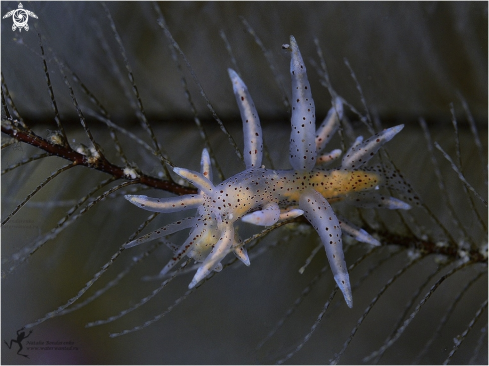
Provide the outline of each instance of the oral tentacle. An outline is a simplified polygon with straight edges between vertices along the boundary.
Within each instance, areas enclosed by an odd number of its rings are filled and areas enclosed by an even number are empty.
[[[211,161],[208,150],[205,147],[202,152],[201,159],[201,172],[204,177],[206,177],[212,184],[213,178]]]
[[[243,246],[239,246],[234,248],[234,253],[237,258],[243,263],[247,266],[250,266],[250,261],[246,248]]]
[[[300,216],[303,215],[304,211],[300,209],[294,208],[296,209],[289,209],[281,212],[279,218],[279,220],[282,220],[295,218]]]
[[[342,153],[342,149],[336,149],[329,152],[329,153],[318,156],[316,161],[316,165],[322,165],[322,167],[324,167],[330,164],[335,161],[340,157]]]
[[[354,144],[345,154],[342,161],[342,169],[357,169],[369,161],[384,144],[389,141],[404,128],[404,125],[399,125],[387,129],[358,144]]]
[[[316,161],[315,107],[310,85],[307,77],[306,68],[294,36],[290,36],[291,59],[290,68],[292,83],[292,100],[291,104],[292,108],[291,124],[292,128],[290,138],[290,143],[289,152],[290,162],[294,170],[301,171],[310,171],[314,168]]]
[[[198,208],[203,202],[203,198],[199,194],[195,195],[186,195],[178,197],[164,198],[154,198],[143,195],[125,195],[124,197],[131,203],[140,208],[148,211],[164,213],[169,213]]]
[[[241,218],[242,221],[256,225],[263,226],[270,226],[276,223],[280,218],[280,208],[278,204],[273,202],[266,205],[263,209],[246,215]]]
[[[254,104],[250,94],[245,84],[235,71],[231,69],[227,69],[233,85],[233,89],[240,112],[243,124],[244,144],[244,150],[243,152],[246,168],[260,167],[262,163],[263,145],[261,124]]]
[[[319,235],[324,246],[333,275],[343,295],[348,306],[352,308],[352,296],[348,273],[342,246],[342,233],[340,224],[331,206],[323,196],[313,189],[307,189],[301,196],[299,203],[299,207],[304,211],[304,215],[314,228]]]
[[[318,128],[316,132],[315,140],[316,146],[316,151],[318,155],[322,151],[338,129],[340,121],[343,117],[343,106],[341,98],[337,97],[334,100],[334,106],[328,111],[327,115],[321,124]]]
[[[384,208],[394,210],[394,209],[401,210],[407,210],[411,209],[411,206],[403,201],[398,199],[394,197],[384,195],[374,192],[355,192],[350,194],[346,196],[345,202],[357,207],[370,208]]]
[[[376,246],[380,246],[382,244],[378,240],[373,237],[364,230],[345,219],[338,217],[342,233],[347,234],[355,239],[355,240]]]
[[[175,167],[173,170],[176,174],[187,180],[196,186],[199,190],[203,191],[206,195],[213,195],[212,189],[215,188],[211,181],[202,174],[194,171],[182,168]]]
[[[195,247],[201,238],[204,234],[206,230],[204,223],[200,222],[196,228],[190,232],[189,236],[176,252],[174,252],[172,258],[163,268],[158,275],[163,276],[169,272],[185,255],[191,251],[193,247]]]
[[[194,287],[209,274],[214,267],[227,255],[233,245],[234,239],[234,229],[232,225],[226,225],[222,233],[220,238],[205,260],[199,268],[194,276],[194,277],[189,285],[189,289],[192,289]]]

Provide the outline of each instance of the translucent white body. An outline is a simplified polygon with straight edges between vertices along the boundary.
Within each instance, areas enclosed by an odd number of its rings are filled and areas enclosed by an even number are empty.
[[[316,132],[315,125],[315,109],[304,63],[295,39],[290,37],[292,89],[292,110],[291,123],[292,129],[289,147],[291,170],[271,170],[262,167],[262,136],[260,122],[252,100],[245,85],[236,72],[228,69],[243,122],[244,136],[244,152],[246,169],[217,185],[213,185],[210,159],[207,150],[203,149],[200,173],[182,168],[174,168],[174,172],[195,185],[199,190],[198,194],[165,199],[150,198],[142,195],[127,195],[126,199],[141,208],[151,211],[171,213],[177,211],[197,209],[196,215],[173,223],[126,244],[128,248],[190,227],[189,237],[174,253],[172,260],[164,266],[160,274],[164,275],[185,256],[202,263],[188,287],[193,288],[212,271],[221,271],[221,260],[232,251],[245,265],[251,265],[246,250],[234,229],[234,223],[238,220],[261,226],[270,226],[281,220],[302,215],[312,224],[322,240],[334,278],[350,308],[353,304],[350,283],[342,246],[342,231],[365,243],[380,245],[378,241],[362,229],[342,219],[337,218],[330,203],[342,200],[360,207],[378,207],[390,209],[410,209],[409,205],[395,198],[381,195],[373,191],[384,183],[383,169],[371,169],[359,170],[378,150],[384,144],[402,129],[402,125],[387,129],[364,141],[359,137],[343,158],[340,169],[321,169],[321,164],[333,161],[341,155],[341,151],[335,150],[325,155],[319,155],[338,127],[343,114],[341,98],[335,98],[333,106]],[[402,185],[390,177],[386,184],[392,188],[403,190]]]

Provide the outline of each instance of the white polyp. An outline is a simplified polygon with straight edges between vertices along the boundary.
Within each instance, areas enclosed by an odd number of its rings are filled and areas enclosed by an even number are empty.
[[[140,208],[148,211],[165,213],[169,213],[198,208],[203,202],[203,198],[199,195],[186,195],[178,197],[164,198],[153,198],[142,195],[125,195],[124,197],[130,202]]]
[[[190,227],[194,224],[196,219],[193,217],[189,217],[177,221],[168,225],[162,227],[152,232],[142,236],[124,245],[124,248],[130,248],[152,240],[166,236],[185,229]]]
[[[240,112],[243,124],[244,144],[244,150],[243,152],[246,168],[256,167],[260,167],[262,162],[263,143],[262,138],[262,131],[260,122],[256,108],[246,86],[242,80],[234,70],[228,69],[229,75],[233,84],[233,89]]]
[[[300,209],[291,209],[280,213],[279,220],[291,219],[303,215],[304,211]]]
[[[206,195],[212,195],[212,190],[214,187],[210,180],[208,179],[200,173],[186,169],[176,167],[172,169],[176,174],[187,180],[193,184],[199,189],[203,191]]]
[[[197,271],[189,285],[189,289],[191,289],[207,276],[210,272],[228,253],[233,244],[234,240],[234,227],[231,225],[227,225],[224,229],[222,233],[220,238],[212,250]]]
[[[258,211],[245,215],[241,219],[242,221],[256,225],[263,226],[270,226],[274,224],[279,220],[280,216],[280,209],[278,203],[273,202],[266,205],[262,210]]]
[[[398,133],[403,129],[404,125],[399,125],[385,130],[373,136],[359,144],[354,144],[344,156],[342,162],[342,168],[347,169],[356,169],[368,162],[371,158],[379,149],[382,145],[389,141]]]
[[[136,170],[134,168],[126,167],[125,167],[123,171],[126,177],[129,177],[130,179],[134,179],[138,178],[138,174]]]
[[[307,189],[301,196],[299,202],[299,207],[304,211],[304,215],[318,233],[324,246],[332,272],[339,287],[343,294],[348,306],[351,307],[352,301],[351,289],[349,284],[347,268],[342,247],[342,231],[338,220],[331,206],[323,196],[313,189]]]
[[[307,76],[305,65],[294,37],[290,35],[291,59],[290,70],[292,82],[292,99],[291,104],[292,108],[290,144],[289,149],[289,160],[294,170],[299,171],[311,171],[314,167],[316,162],[315,121],[315,108],[310,86]]]
[[[336,97],[334,101],[334,106],[329,110],[327,115],[316,132],[315,140],[316,144],[316,152],[320,153],[331,139],[332,137],[339,127],[339,123],[343,116],[343,106],[341,98]]]
[[[208,150],[205,147],[202,152],[201,159],[201,172],[204,177],[205,177],[212,183],[213,178],[212,175],[212,170],[211,161]]]
[[[342,150],[340,149],[334,149],[336,150],[332,150],[330,153],[318,156],[316,161],[316,165],[324,164],[328,164],[331,163],[340,157],[342,153]]]
[[[380,246],[382,244],[378,240],[373,237],[364,230],[342,218],[339,220],[342,232],[347,234],[354,238],[355,240],[376,246]]]
[[[376,192],[357,192],[349,194],[344,201],[357,207],[370,208],[397,209],[407,210],[411,208],[411,206],[403,201],[393,197],[380,194]]]

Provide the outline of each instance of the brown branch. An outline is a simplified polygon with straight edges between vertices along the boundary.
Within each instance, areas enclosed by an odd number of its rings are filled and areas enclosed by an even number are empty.
[[[123,179],[134,184],[140,184],[150,187],[164,190],[178,195],[191,194],[197,193],[197,189],[182,186],[173,182],[152,177],[138,172],[138,178],[132,178],[124,172],[124,169],[111,163],[104,157],[93,158],[82,154],[74,150],[70,147],[54,144],[47,140],[37,135],[30,130],[26,130],[18,125],[14,126],[10,120],[2,119],[2,132],[19,141],[32,145],[45,151],[51,155],[55,155],[70,161],[77,165],[81,165],[107,173],[118,179]],[[455,242],[451,242],[446,246],[438,246],[436,243],[393,234],[388,232],[377,232],[387,242],[395,243],[408,248],[416,248],[421,251],[428,254],[440,254],[455,258],[460,257],[459,249]],[[487,258],[476,250],[468,250],[466,254],[471,262],[487,262]],[[293,221],[307,223],[307,221],[302,217]]]
[[[384,230],[379,230],[370,226],[368,231],[371,235],[375,233],[379,236],[383,246],[393,244],[409,249],[415,249],[426,255],[433,254],[443,255],[455,259],[461,259],[463,255],[472,263],[488,263],[488,258],[478,250],[474,249],[461,250],[457,245],[456,242],[447,242],[446,245],[439,245],[433,241],[420,239],[415,236],[398,235]],[[309,225],[311,225],[303,215],[286,222],[289,223],[299,223]]]
[[[13,125],[11,121],[2,118],[1,131],[19,142],[23,142],[38,148],[48,153],[70,161],[77,165],[85,166],[109,174],[118,179],[122,179],[133,182],[135,184],[139,183],[148,187],[160,189],[179,195],[189,194],[193,194],[197,193],[197,189],[183,186],[167,180],[163,180],[149,176],[140,172],[137,173],[137,177],[133,178],[124,172],[124,168],[115,165],[111,163],[104,157],[92,157],[84,155],[74,150],[69,146],[67,147],[53,143],[37,135],[30,130],[26,130]]]
[[[433,241],[429,241],[400,235],[396,235],[386,231],[378,231],[377,233],[388,243],[392,243],[409,248],[415,248],[422,253],[429,254],[439,254],[454,258],[462,258],[461,256],[462,252],[455,242],[450,242],[445,245],[439,245]],[[487,257],[477,250],[471,249],[466,249],[465,254],[470,262],[477,263],[487,263]]]

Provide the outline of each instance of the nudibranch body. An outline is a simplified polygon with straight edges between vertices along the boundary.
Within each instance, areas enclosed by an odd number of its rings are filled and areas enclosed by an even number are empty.
[[[330,203],[342,200],[355,206],[395,209],[410,209],[409,205],[398,199],[380,194],[377,190],[382,184],[402,190],[398,184],[386,182],[381,169],[360,169],[378,150],[381,146],[402,130],[403,124],[387,129],[364,141],[360,136],[344,155],[339,169],[325,169],[320,166],[332,162],[342,154],[338,149],[323,155],[319,155],[339,127],[343,112],[342,98],[335,98],[334,105],[319,128],[315,129],[315,109],[304,63],[295,39],[291,35],[290,40],[291,59],[292,99],[291,133],[289,151],[292,170],[277,170],[265,169],[262,165],[262,132],[258,115],[246,86],[235,71],[228,69],[243,122],[244,142],[245,170],[229,178],[217,185],[213,185],[210,158],[206,148],[202,154],[200,172],[174,167],[174,172],[199,188],[198,194],[164,199],[152,198],[140,195],[127,195],[126,199],[137,206],[150,211],[168,213],[193,209],[197,209],[197,215],[174,222],[124,245],[127,248],[186,229],[191,228],[188,239],[175,251],[172,259],[159,274],[164,275],[186,255],[201,264],[189,286],[193,287],[213,271],[221,271],[221,261],[231,251],[246,265],[250,264],[248,255],[234,227],[234,223],[239,220],[260,226],[270,226],[281,220],[304,215],[318,233],[324,246],[336,282],[343,294],[348,306],[352,307],[352,297],[348,273],[342,246],[342,232],[348,233],[357,240],[374,245],[381,245],[378,241],[362,229],[335,215]]]

